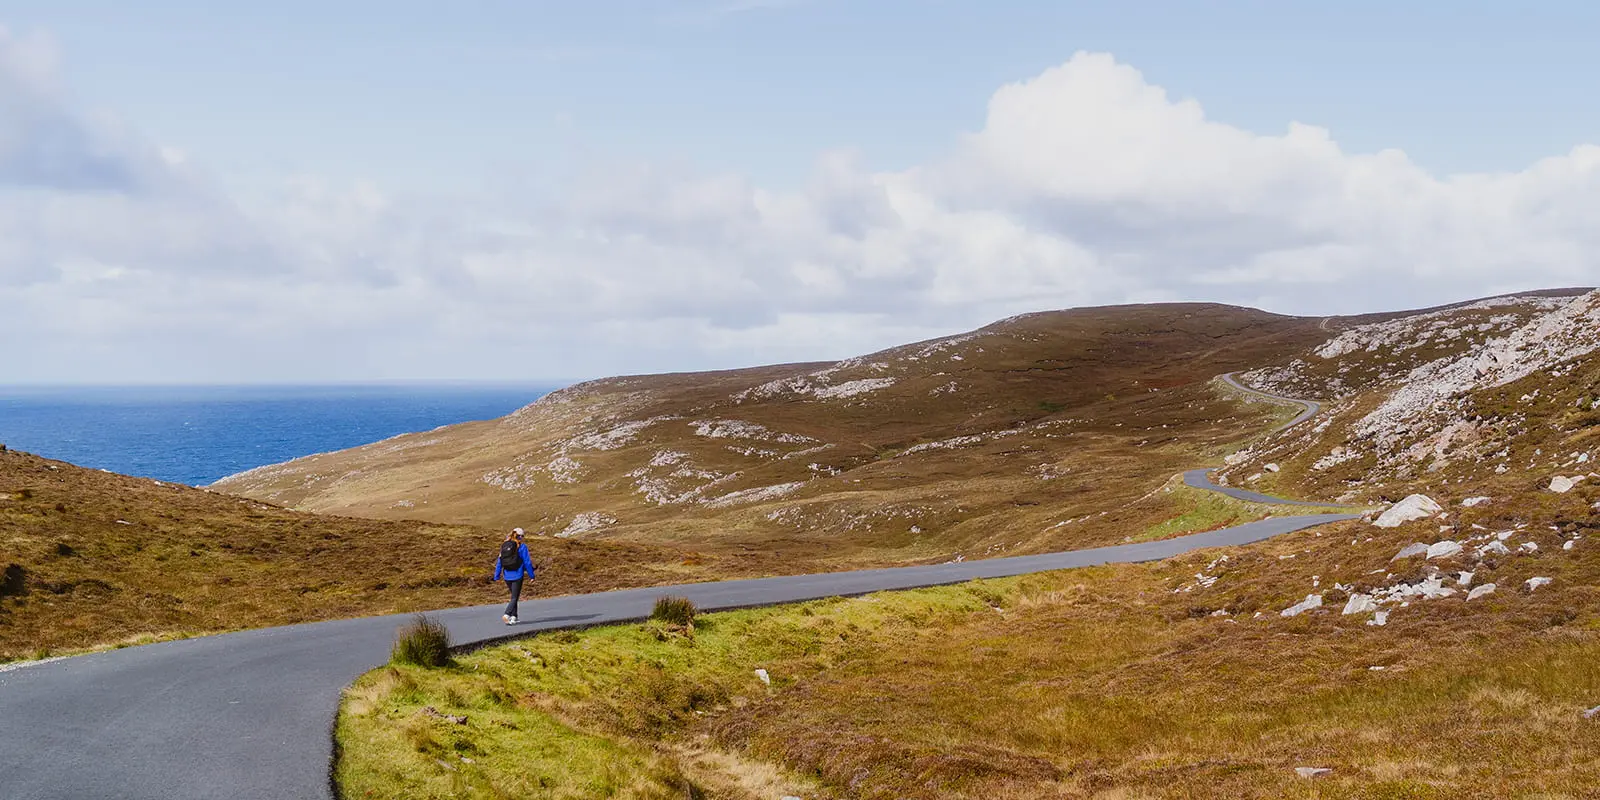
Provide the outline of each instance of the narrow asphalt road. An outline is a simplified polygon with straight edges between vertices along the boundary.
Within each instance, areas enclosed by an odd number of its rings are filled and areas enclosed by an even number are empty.
[[[12,800],[235,798],[239,800],[330,799],[331,729],[342,689],[363,673],[385,662],[397,628],[411,617],[399,615],[288,626],[155,644],[0,670],[0,796]],[[457,644],[484,643],[547,629],[642,619],[664,593],[687,596],[703,609],[718,610],[944,584],[1109,563],[1159,560],[1201,548],[1240,545],[1356,515],[1322,514],[1271,519],[1173,539],[1057,553],[909,567],[657,587],[528,601],[521,606],[525,623],[510,629],[499,622],[500,604],[437,611]]]

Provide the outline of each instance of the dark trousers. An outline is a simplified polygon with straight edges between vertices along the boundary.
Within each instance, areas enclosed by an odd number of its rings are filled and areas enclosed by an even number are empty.
[[[504,614],[514,617],[518,615],[518,603],[522,589],[524,579],[518,578],[519,579],[505,581],[510,593],[510,599]]]

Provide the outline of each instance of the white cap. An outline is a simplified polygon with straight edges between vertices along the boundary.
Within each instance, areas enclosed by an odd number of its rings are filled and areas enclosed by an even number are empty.
[[[515,534],[524,534],[524,530],[519,527],[515,528],[511,531]]]

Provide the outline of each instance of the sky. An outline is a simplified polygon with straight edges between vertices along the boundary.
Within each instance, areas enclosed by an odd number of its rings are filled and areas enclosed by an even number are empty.
[[[420,379],[545,381],[833,359],[974,328],[1019,312],[1131,302],[1211,301],[1314,316],[1420,307],[1520,289],[1600,284],[1600,105],[1593,102],[1600,6],[1584,3],[1283,3],[733,0],[541,2],[276,2],[9,0],[0,14],[0,342],[7,353],[0,383],[296,383]]]

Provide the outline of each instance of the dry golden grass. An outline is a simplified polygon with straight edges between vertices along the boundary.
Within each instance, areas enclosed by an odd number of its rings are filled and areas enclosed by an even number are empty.
[[[756,557],[829,569],[1062,549],[1116,541],[1165,519],[1150,510],[1122,511],[1178,471],[1213,460],[1280,410],[1262,405],[1243,408],[1207,385],[1216,374],[1286,357],[1325,338],[1316,321],[1212,304],[1090,308],[1028,316],[989,326],[980,337],[941,349],[912,345],[835,365],[834,383],[893,378],[894,385],[863,394],[829,399],[791,392],[739,398],[741,392],[775,380],[809,380],[823,365],[793,365],[709,373],[615,378],[575,387],[502,420],[456,426],[269,468],[220,483],[220,488],[313,511],[562,531],[579,513],[604,513],[617,521],[583,537],[691,548],[735,560]],[[765,427],[769,438],[707,437],[692,423],[728,419]],[[714,504],[700,501],[793,482],[801,485],[782,496]],[[658,505],[639,489],[654,480],[663,495],[700,494]],[[561,457],[572,459],[570,483],[547,468]],[[666,452],[681,460],[651,465]],[[484,482],[492,474],[514,489]]]
[[[297,513],[238,497],[84,469],[15,451],[0,451],[0,573],[0,660],[252,627],[496,602],[504,591],[487,583],[501,534],[472,527],[369,520]],[[529,548],[546,566],[529,591],[542,595],[573,593],[763,570],[764,564],[723,564],[707,556],[685,566],[681,552],[631,545],[532,540]]]
[[[1600,546],[1507,559],[1485,570],[1502,591],[1469,604],[1459,596],[1398,607],[1384,628],[1338,614],[1339,603],[1294,619],[1276,614],[1320,583],[1376,581],[1394,552],[1429,524],[1384,532],[1356,521],[1295,534],[1233,552],[1214,586],[1179,592],[1218,555],[1204,552],[1152,565],[1123,565],[702,617],[691,637],[634,625],[544,636],[468,655],[455,671],[407,675],[407,691],[383,693],[366,679],[346,706],[339,736],[366,743],[362,762],[393,765],[382,775],[341,764],[344,786],[396,797],[439,796],[390,781],[400,774],[422,786],[445,774],[471,774],[461,797],[524,792],[523,778],[494,767],[503,754],[521,753],[525,773],[548,768],[536,739],[559,723],[562,746],[614,747],[653,761],[638,775],[664,794],[680,777],[705,791],[714,783],[701,775],[708,753],[776,777],[747,792],[726,781],[704,796],[842,798],[1272,798],[1593,797],[1600,787],[1600,721],[1583,719],[1582,710],[1600,704]],[[427,705],[476,720],[454,733],[491,757],[446,769],[393,733],[395,724]],[[1556,580],[1530,595],[1516,587],[1534,573]],[[1309,781],[1294,772],[1300,766],[1331,768],[1331,774]],[[567,760],[569,784],[588,774]],[[769,670],[771,687],[755,679],[756,666]]]

